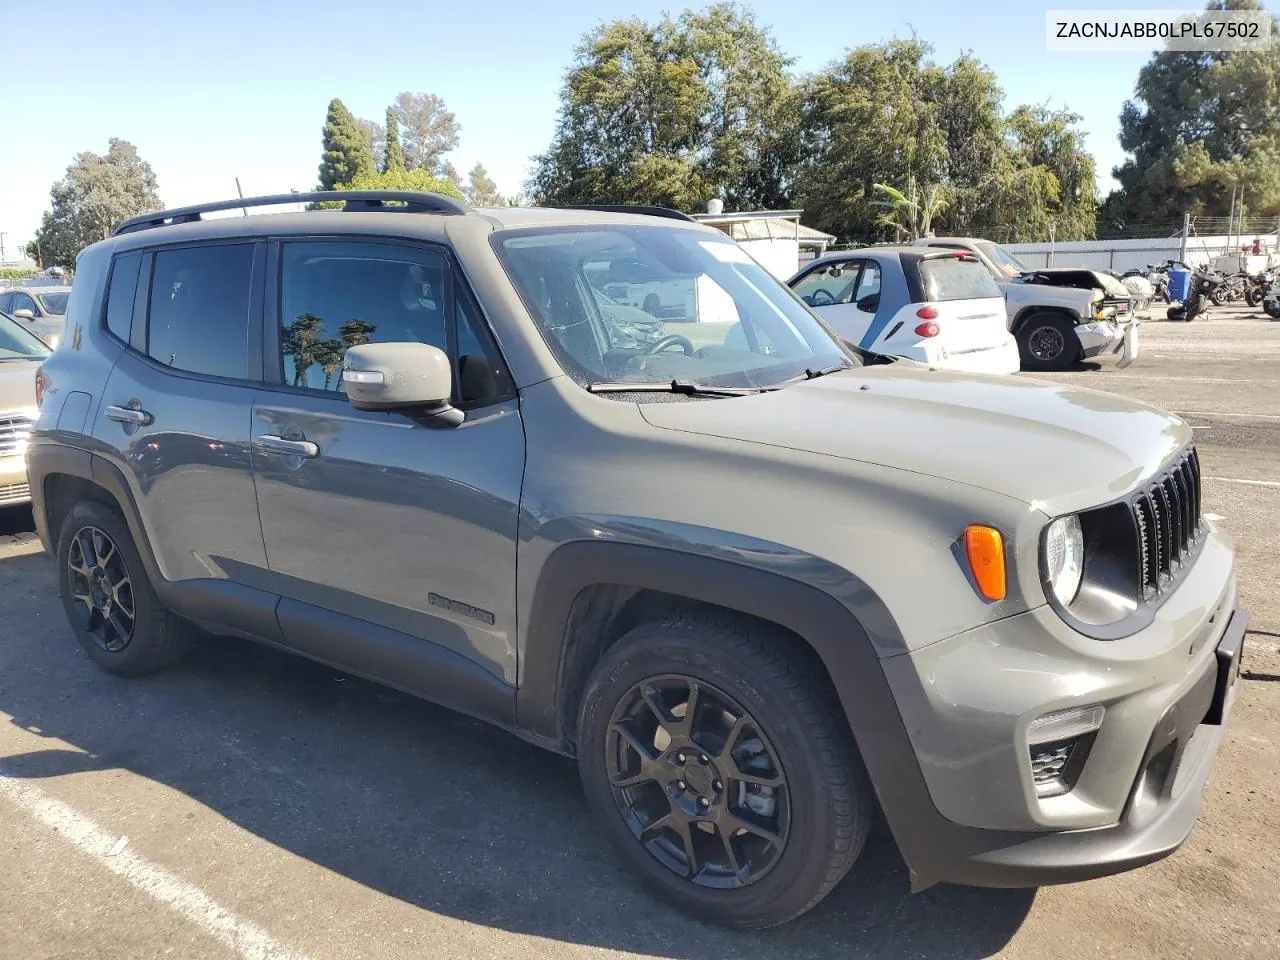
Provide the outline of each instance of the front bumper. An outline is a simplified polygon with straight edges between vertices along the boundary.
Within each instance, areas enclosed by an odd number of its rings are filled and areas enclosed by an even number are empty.
[[[1116,352],[1122,348],[1126,328],[1130,324],[1122,324],[1112,320],[1100,320],[1081,323],[1075,327],[1075,332],[1080,342],[1082,358],[1090,358]]]
[[[1184,841],[1198,816],[1201,793],[1222,735],[1222,721],[1236,692],[1234,683],[1247,615],[1237,604],[1230,540],[1212,527],[1196,565],[1146,628],[1118,641],[1095,641],[1073,632],[1049,607],[1040,607],[882,662],[928,794],[928,804],[917,804],[914,816],[897,817],[886,803],[886,813],[918,889],[940,881],[989,886],[1031,886],[1088,879],[1136,867],[1170,854]],[[1028,754],[1027,731],[1034,719],[1054,711],[1103,704],[1106,715],[1071,791],[1057,797],[1037,797]]]
[[[24,504],[31,500],[24,457],[20,455],[9,455],[0,457],[0,507]]]

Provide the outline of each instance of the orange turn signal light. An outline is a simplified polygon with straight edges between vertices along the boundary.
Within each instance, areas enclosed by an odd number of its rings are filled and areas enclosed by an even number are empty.
[[[1006,598],[1006,575],[1003,537],[998,529],[982,525],[970,525],[965,530],[964,538],[966,555],[976,584],[981,595],[990,602]]]

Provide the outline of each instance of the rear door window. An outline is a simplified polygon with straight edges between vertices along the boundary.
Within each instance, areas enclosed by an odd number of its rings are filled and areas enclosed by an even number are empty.
[[[254,249],[252,244],[227,244],[162,250],[155,253],[149,303],[147,354],[162,365],[199,374],[240,379],[248,378],[248,340],[252,269]]]
[[[975,260],[947,257],[919,260],[918,269],[925,300],[929,302],[1001,297],[1000,292],[989,272],[983,265]]]

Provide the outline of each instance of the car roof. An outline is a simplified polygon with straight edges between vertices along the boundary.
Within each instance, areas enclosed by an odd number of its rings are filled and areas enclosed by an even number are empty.
[[[69,293],[72,288],[68,285],[37,285],[22,285],[15,288],[11,291],[0,291],[1,292],[23,292],[36,294],[55,293]]]
[[[410,211],[395,208],[347,210],[335,209],[257,213],[251,216],[225,215],[212,218],[132,226],[126,223],[106,242],[122,250],[198,240],[247,238],[320,233],[331,235],[362,235],[446,242],[455,231],[472,231],[487,234],[500,230],[539,227],[630,225],[695,230],[722,237],[723,233],[678,214],[663,216],[643,212],[631,213],[567,207],[499,207],[471,208],[447,198],[458,210]],[[292,202],[308,202],[305,193]],[[159,220],[165,212],[151,215]]]

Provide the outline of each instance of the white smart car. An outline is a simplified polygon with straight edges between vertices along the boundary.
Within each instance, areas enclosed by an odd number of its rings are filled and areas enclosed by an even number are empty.
[[[863,248],[830,255],[808,264],[788,282],[793,289],[838,335],[866,351],[911,359],[942,368],[981,373],[1014,373],[1021,367],[1016,341],[1007,328],[1005,302],[986,268],[968,252],[917,247],[888,245]]]

